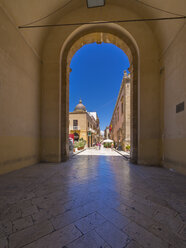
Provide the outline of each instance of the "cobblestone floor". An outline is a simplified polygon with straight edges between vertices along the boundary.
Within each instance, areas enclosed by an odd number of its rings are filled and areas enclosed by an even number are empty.
[[[17,248],[21,247],[30,248],[136,248],[163,248],[172,247],[181,248],[186,247],[186,177],[164,169],[159,168],[131,165],[120,156],[113,151],[108,152],[110,156],[100,155],[91,151],[91,156],[87,151],[74,157],[70,161],[60,164],[38,164],[0,177],[0,248]]]

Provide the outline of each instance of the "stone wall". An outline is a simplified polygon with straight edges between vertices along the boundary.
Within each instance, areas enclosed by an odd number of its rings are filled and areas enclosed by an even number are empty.
[[[39,101],[40,95],[40,87],[39,83],[40,67],[40,60],[26,42],[21,34],[16,27],[13,20],[9,17],[0,5],[0,87],[0,174],[26,166],[33,164],[39,161],[39,140],[40,136],[39,129],[40,113],[39,115],[40,107]]]
[[[131,85],[130,75],[127,75],[127,73],[125,70],[121,85],[115,105],[115,106],[111,121],[110,126],[112,125],[111,136],[111,140],[112,138],[116,144],[117,142],[117,147],[121,146],[123,150],[126,150],[126,146],[131,144],[130,143],[130,139],[131,121],[131,111],[130,104],[131,98],[130,83]]]
[[[131,83],[131,79],[130,78],[125,80],[124,89],[124,98],[123,102],[124,106],[124,119],[123,126],[124,130],[123,135],[123,150],[126,150],[126,146],[130,145],[130,139],[131,121],[131,110],[130,112],[131,107],[130,104],[131,100],[130,93],[131,95],[130,87]]]
[[[182,112],[176,113],[176,105],[184,101],[186,107],[186,42],[186,24],[181,27],[180,31],[176,34],[174,39],[163,55],[161,60],[162,64],[161,74],[162,90],[162,117],[162,164],[167,167],[186,174],[186,109]]]

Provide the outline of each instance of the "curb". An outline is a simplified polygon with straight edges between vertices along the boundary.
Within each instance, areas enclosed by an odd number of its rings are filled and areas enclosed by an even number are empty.
[[[72,157],[73,157],[82,152],[86,150],[86,148],[82,150],[81,150],[75,154],[72,155]]]
[[[130,157],[129,157],[125,155],[124,155],[114,148],[111,148],[111,149],[119,154],[124,158],[127,160],[130,160]]]

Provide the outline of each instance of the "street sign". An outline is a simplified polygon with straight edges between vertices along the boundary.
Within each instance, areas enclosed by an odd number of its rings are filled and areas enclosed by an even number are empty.
[[[88,132],[88,136],[91,136],[91,132],[89,130]]]

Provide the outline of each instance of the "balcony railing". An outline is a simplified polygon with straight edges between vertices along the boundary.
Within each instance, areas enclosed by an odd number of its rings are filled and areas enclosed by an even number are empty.
[[[70,126],[70,130],[80,130],[80,126]]]

